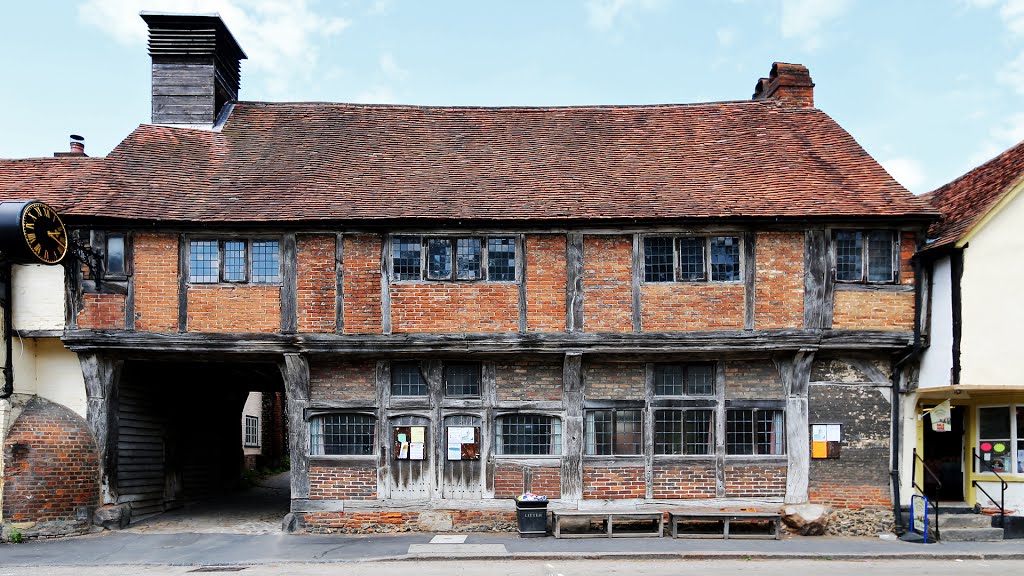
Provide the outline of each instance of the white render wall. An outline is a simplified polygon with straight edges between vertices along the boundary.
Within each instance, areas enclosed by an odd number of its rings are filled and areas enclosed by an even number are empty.
[[[961,385],[979,385],[1024,384],[1024,356],[1021,352],[1019,327],[1024,324],[1024,236],[1021,229],[1024,222],[1024,199],[1019,196],[1006,206],[971,239],[964,253],[964,273],[962,281],[962,310],[963,326],[961,346]]]
[[[929,326],[929,346],[922,355],[918,386],[922,388],[951,385],[953,361],[952,350],[953,342],[951,265],[949,256],[935,261],[932,278],[930,321]]]
[[[245,420],[246,416],[254,416],[260,419],[259,425],[261,431],[264,424],[262,416],[262,392],[250,392],[242,411],[241,422],[241,439],[243,447],[243,453],[247,455],[259,455],[262,451],[260,447],[245,447],[244,441],[245,439]]]
[[[30,330],[63,330],[65,326],[64,279],[64,266],[26,265],[16,265],[12,267],[14,312],[13,317],[14,329],[19,331]]]

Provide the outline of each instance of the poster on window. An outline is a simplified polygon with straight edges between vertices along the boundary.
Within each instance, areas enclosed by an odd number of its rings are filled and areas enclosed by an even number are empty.
[[[944,432],[951,431],[951,407],[948,399],[933,408],[929,413],[931,418],[931,423],[933,431],[938,432]]]

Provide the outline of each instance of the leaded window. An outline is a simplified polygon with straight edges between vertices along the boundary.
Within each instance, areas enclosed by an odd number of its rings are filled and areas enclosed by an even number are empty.
[[[445,392],[445,396],[480,396],[481,370],[481,364],[473,362],[446,362],[443,369]]]
[[[401,237],[397,236],[392,239],[393,254],[392,258],[393,264],[393,275],[396,280],[403,280],[420,279],[421,259],[421,242],[419,237]]]
[[[108,276],[123,276],[127,273],[125,252],[126,254],[125,238],[125,234],[107,234],[105,241],[106,247],[104,254],[104,273]]]
[[[241,239],[219,240],[204,240],[190,241],[189,268],[189,281],[194,284],[223,282],[230,283],[276,283],[280,282],[279,261],[279,242],[275,240],[251,240]]]
[[[645,282],[669,282],[673,280],[674,269],[673,254],[673,239],[668,237],[646,237],[644,241]]]
[[[394,280],[412,280],[469,281],[483,280],[494,282],[516,281],[516,242],[514,237],[479,237],[475,236],[451,237],[394,236],[392,240],[392,272]]]
[[[707,455],[712,453],[714,444],[713,427],[713,411],[709,409],[687,409],[685,410],[659,410],[655,412],[655,453],[665,455]]]
[[[515,238],[501,237],[499,238],[489,238],[487,244],[488,266],[488,279],[492,281],[515,281]]]
[[[418,362],[396,362],[391,364],[391,394],[394,396],[423,396],[427,395],[427,385],[424,379]]]
[[[741,280],[741,262],[740,238],[735,236],[701,236],[665,237],[654,236],[643,238],[644,261],[644,282],[694,282],[698,281],[735,282]]]
[[[355,413],[318,415],[309,421],[310,437],[310,449],[311,455],[342,455],[365,456],[374,455],[376,421],[373,416]]]
[[[897,281],[897,269],[898,246],[895,232],[888,230],[874,230],[866,231],[840,230],[834,234],[834,243],[836,270],[836,280],[842,282],[892,283]]]
[[[450,279],[452,271],[452,257],[451,240],[442,238],[430,238],[427,242],[427,279]]]
[[[225,241],[223,244],[223,253],[224,259],[222,277],[225,282],[244,282],[246,279],[246,241]]]
[[[275,240],[254,240],[252,243],[252,282],[257,283],[273,283],[278,281],[279,277],[279,243]]]
[[[713,363],[691,363],[687,364],[654,364],[654,391],[656,396],[711,396],[715,394],[715,368]]]
[[[496,453],[500,455],[561,455],[561,421],[557,418],[550,416],[527,414],[499,416],[496,429]]]
[[[630,409],[632,410],[593,410],[586,412],[585,425],[585,454],[590,455],[642,455],[643,445],[642,410]]]
[[[748,409],[728,409],[726,413],[726,453],[732,455],[780,455],[785,454],[785,439],[784,414],[782,410]]]
[[[215,283],[219,281],[218,242],[214,240],[191,241],[190,252],[190,281],[194,283]]]

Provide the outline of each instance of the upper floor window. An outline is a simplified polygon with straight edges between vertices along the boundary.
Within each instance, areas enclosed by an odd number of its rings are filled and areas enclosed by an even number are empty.
[[[875,230],[865,231],[841,230],[834,233],[836,272],[836,280],[842,282],[891,283],[897,281],[896,274],[898,269],[897,258],[899,253],[896,233],[890,230]]]
[[[479,280],[512,282],[516,280],[516,243],[514,237],[492,236],[441,237],[395,236],[392,240],[392,272],[395,280],[441,280],[472,281]]]
[[[656,396],[711,396],[715,394],[714,363],[692,363],[690,364],[654,364],[654,391]]]
[[[656,236],[643,238],[644,268],[644,282],[691,282],[700,281],[731,282],[740,281],[740,238],[733,236],[685,236],[681,237]]]
[[[107,234],[105,239],[104,262],[104,273],[108,276],[124,276],[127,274],[126,261],[126,255],[125,234]]]
[[[586,412],[585,423],[585,455],[639,455],[643,453],[642,410],[632,409],[630,410],[592,410]]]
[[[481,370],[481,364],[474,362],[445,362],[443,370],[445,396],[469,396],[476,397],[480,396]]]
[[[310,440],[310,454],[315,455],[374,455],[376,421],[373,416],[355,413],[343,413],[341,414],[328,414],[314,417],[309,420]]]
[[[395,362],[391,364],[391,393],[395,396],[423,396],[427,395],[427,385],[421,373],[419,362]]]
[[[279,242],[275,240],[233,240],[192,240],[190,244],[190,283],[216,283],[220,282],[235,283],[279,283]]]

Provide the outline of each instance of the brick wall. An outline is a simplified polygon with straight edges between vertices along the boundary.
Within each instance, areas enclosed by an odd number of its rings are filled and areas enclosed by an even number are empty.
[[[583,371],[586,398],[595,399],[643,399],[645,395],[645,365],[638,363],[610,363],[586,362]]]
[[[561,498],[560,467],[529,467],[516,464],[499,462],[495,467],[494,476],[494,482],[495,498],[513,498],[527,491],[546,496],[551,499]]]
[[[619,467],[594,467],[584,466],[583,499],[641,499],[645,497],[646,485],[644,478],[644,470],[643,466]]]
[[[805,243],[804,234],[789,232],[765,232],[756,234],[756,257],[754,323],[755,329],[770,329],[799,328],[803,326],[804,282],[804,259]]]
[[[369,334],[382,332],[381,285],[381,271],[382,239],[380,235],[347,235],[344,239],[343,255],[344,277],[344,334]]]
[[[734,465],[727,464],[724,469],[725,477],[725,488],[727,497],[766,497],[785,496],[787,469],[786,465],[767,464],[761,465],[752,464]]]
[[[916,250],[916,235],[911,232],[905,232],[901,234],[900,259],[900,276],[901,284],[906,285],[913,285],[915,280],[914,271],[911,260]]]
[[[713,464],[655,464],[653,471],[653,498],[658,499],[678,499],[711,498],[716,497],[716,474]]]
[[[566,240],[564,235],[526,235],[526,254],[527,324],[529,331],[565,332],[566,315]]]
[[[731,400],[736,399],[753,400],[784,399],[784,389],[780,374],[771,360],[730,361],[725,361],[725,398]]]
[[[809,473],[809,491],[812,501],[847,507],[884,506],[891,503],[889,471],[891,422],[891,404],[883,395],[884,387],[819,384],[812,383],[809,389],[809,424],[842,424],[842,440],[839,459],[811,459]]]
[[[281,324],[280,301],[280,286],[190,285],[188,292],[188,331],[194,332],[259,333],[268,333],[279,332]]]
[[[79,313],[77,321],[80,329],[125,329],[125,296],[118,294],[107,294],[85,293],[82,297],[82,309]]]
[[[322,401],[327,400],[363,400],[374,401],[376,397],[376,362],[368,360],[341,360],[337,359],[323,360],[317,359],[310,363],[310,399]]]
[[[589,332],[632,331],[631,311],[632,307],[632,238],[628,236],[584,236],[583,303],[584,329]]]
[[[731,330],[741,330],[744,326],[744,286],[739,284],[699,283],[644,284],[641,288],[641,324],[644,331]]]
[[[540,401],[547,400],[554,401],[562,399],[562,361],[553,361],[537,360],[500,364],[496,365],[496,390],[498,401]]]
[[[914,318],[914,292],[888,292],[857,290],[837,290],[835,294],[833,318],[833,329],[858,330],[891,330],[912,331]]]
[[[67,523],[65,534],[88,530],[88,523],[76,522],[76,513],[80,507],[93,506],[99,504],[98,467],[98,455],[92,436],[84,419],[62,406],[36,396],[27,405],[8,433],[3,446],[5,467],[4,474],[2,519],[15,522]]]
[[[487,283],[460,283],[445,282],[433,283],[391,284],[391,306],[392,332],[399,333],[518,332],[518,287],[513,284]]]
[[[335,261],[336,239],[335,235],[298,235],[296,241],[297,277],[298,331],[309,333],[334,333],[336,324],[336,265]]]
[[[177,332],[178,325],[178,236],[171,234],[136,234],[133,239],[134,301],[136,320],[136,329],[142,331]]]
[[[315,500],[325,499],[336,500],[354,500],[377,499],[377,470],[372,467],[323,467],[311,466],[309,472],[310,477],[309,498]]]
[[[308,532],[320,534],[341,533],[362,534],[418,531],[437,532],[438,520],[450,522],[451,528],[444,531],[463,532],[513,532],[516,528],[516,513],[512,511],[474,510],[431,510],[422,512],[396,511],[346,512],[308,512],[303,515]]]

